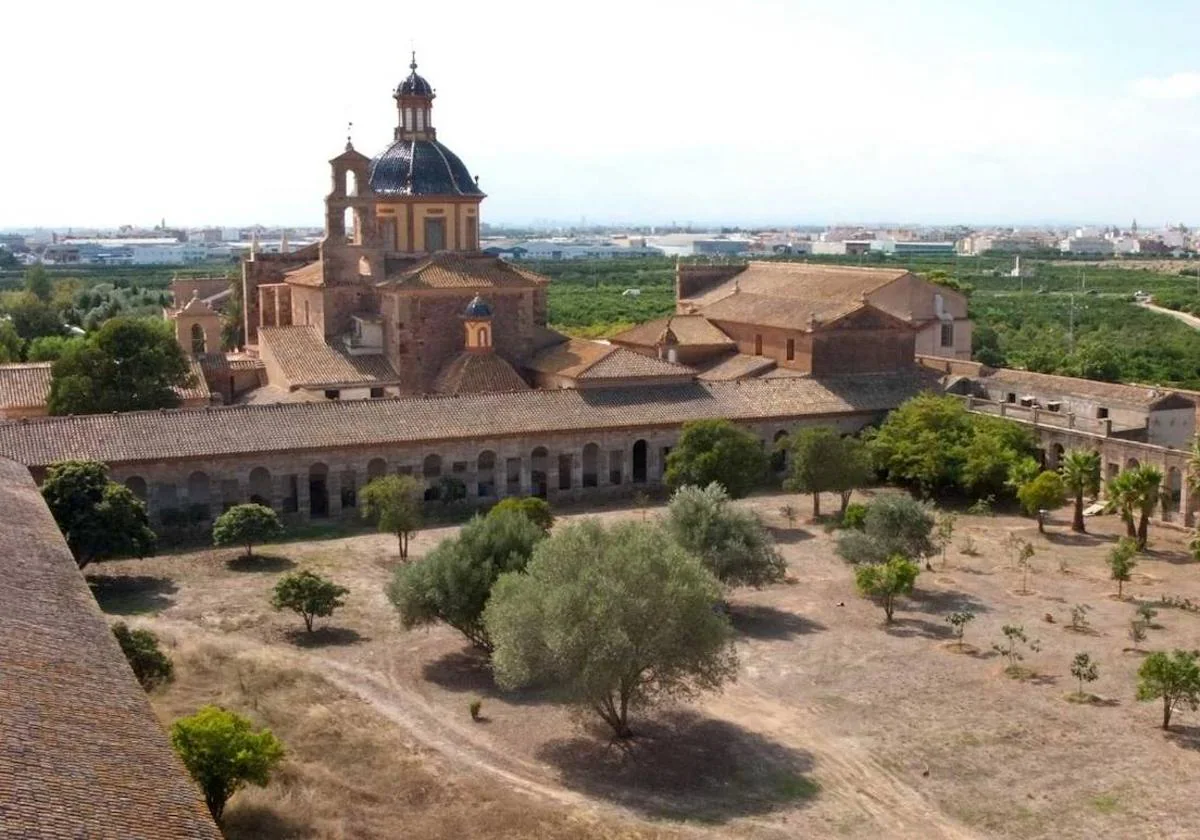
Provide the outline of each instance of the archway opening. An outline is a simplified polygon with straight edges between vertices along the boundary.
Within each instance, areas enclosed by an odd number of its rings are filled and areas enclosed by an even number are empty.
[[[382,477],[386,476],[387,472],[387,463],[385,459],[381,458],[375,458],[368,463],[367,470],[367,479],[368,483]]]
[[[192,325],[190,329],[190,336],[191,350],[193,355],[201,355],[207,352],[206,337],[203,329],[201,325],[197,323]]]
[[[574,464],[573,457],[570,453],[563,453],[558,456],[558,490],[565,491],[572,489],[573,483],[573,478],[572,473]]]
[[[125,480],[124,484],[138,499],[144,502],[147,500],[147,485],[145,480],[138,476],[131,476]]]
[[[583,488],[593,488],[598,486],[598,474],[599,446],[594,443],[589,443],[583,448],[581,478]]]
[[[787,432],[784,430],[778,430],[773,439],[773,445],[770,457],[770,463],[772,471],[777,475],[784,473],[787,467],[787,451],[786,447],[787,437]]]
[[[439,489],[438,482],[442,473],[442,461],[440,455],[432,454],[425,457],[423,462],[422,473],[426,487],[424,495],[425,500],[431,501],[439,499]]]
[[[206,520],[211,517],[210,496],[210,480],[206,473],[198,471],[191,474],[188,479],[188,495],[189,507],[194,518],[198,520]]]
[[[482,498],[495,497],[495,476],[496,456],[493,451],[485,450],[478,455],[477,462],[477,495]]]
[[[634,443],[632,450],[632,481],[635,483],[646,483],[647,477],[648,443],[643,439],[640,439]]]
[[[323,463],[318,463],[309,468],[309,489],[310,517],[317,518],[326,518],[329,513],[328,476],[328,468]]]
[[[266,468],[258,467],[252,470],[249,476],[249,498],[251,502],[268,507],[272,506],[272,493],[270,472]]]
[[[534,449],[531,454],[531,494],[539,498],[546,498],[548,494],[548,452],[546,448],[539,446]]]

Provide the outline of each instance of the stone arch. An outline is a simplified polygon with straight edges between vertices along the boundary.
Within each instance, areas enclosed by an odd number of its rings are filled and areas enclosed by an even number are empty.
[[[437,483],[442,474],[442,460],[439,454],[429,454],[424,458],[422,466],[422,474],[426,487],[424,496],[426,500],[434,500],[438,498],[439,489]]]
[[[1170,466],[1165,471],[1162,492],[1162,506],[1164,515],[1179,512],[1183,488],[1183,474],[1177,466]]]
[[[126,479],[124,483],[127,488],[140,500],[146,502],[148,495],[147,481],[139,476],[131,476]]]
[[[329,514],[328,466],[319,462],[310,466],[308,475],[309,485],[309,513],[311,518],[326,518]]]
[[[201,355],[207,353],[207,342],[205,333],[203,327],[198,323],[193,323],[190,329],[190,339],[191,351],[193,355]]]
[[[545,446],[538,446],[533,449],[530,456],[531,464],[531,494],[539,498],[546,498],[548,494],[548,469],[549,453]]]
[[[495,496],[495,483],[496,453],[491,450],[485,450],[479,453],[476,464],[477,472],[477,495],[482,498],[487,498]]]
[[[599,446],[595,443],[588,443],[583,447],[582,456],[581,484],[585,488],[598,486],[599,470]]]
[[[1137,458],[1133,457],[1129,457],[1126,461],[1124,469],[1128,470],[1140,468],[1140,463]]]
[[[254,503],[269,507],[273,507],[272,503],[273,493],[271,474],[265,467],[257,467],[251,470],[248,480],[249,488],[249,500]]]
[[[787,440],[788,434],[787,430],[778,430],[773,438],[770,459],[771,470],[776,474],[781,474],[787,470],[787,450],[784,444]]]
[[[375,479],[383,477],[387,475],[387,463],[385,459],[381,458],[374,458],[367,464],[367,482],[369,483]]]
[[[571,490],[573,486],[573,477],[574,459],[572,454],[568,452],[559,454],[557,459],[558,473],[558,484],[557,489],[561,491]]]
[[[639,439],[633,444],[632,451],[631,465],[632,469],[632,481],[635,483],[644,483],[647,481],[648,463],[648,445],[647,441],[643,439]]]
[[[1062,465],[1065,449],[1061,443],[1054,443],[1050,449],[1050,467],[1056,469]]]
[[[202,471],[197,471],[189,475],[187,482],[188,503],[197,519],[209,519],[211,514],[210,499],[211,488],[209,476]]]
[[[349,197],[354,197],[358,195],[359,191],[357,174],[352,170],[348,169],[345,173],[344,194]]]

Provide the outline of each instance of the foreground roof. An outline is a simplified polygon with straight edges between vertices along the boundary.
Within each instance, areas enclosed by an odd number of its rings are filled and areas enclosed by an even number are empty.
[[[437,396],[220,407],[50,418],[0,423],[0,454],[30,466],[43,466],[63,459],[88,458],[115,463],[403,443],[463,439],[493,439],[504,436],[677,425],[698,419],[765,420],[886,411],[921,391],[936,388],[937,374],[915,370],[906,373],[842,378],[797,378],[583,390],[565,389],[451,397]]]
[[[691,368],[644,355],[613,344],[583,339],[570,339],[565,342],[540,351],[527,364],[528,368],[539,373],[559,376],[572,379],[595,380],[648,378],[689,378],[695,373]]]
[[[0,459],[0,510],[4,510],[5,526],[0,532],[0,558],[5,584],[0,589],[0,675],[0,716],[4,734],[0,741],[0,836],[18,838],[143,838],[147,840],[219,840],[220,835],[148,703],[26,468]]]
[[[51,376],[52,362],[0,364],[0,411],[7,409],[43,409],[48,403],[51,387]],[[204,401],[211,397],[200,362],[196,359],[189,357],[189,368],[196,381],[191,388],[175,388],[176,393],[182,402]]]
[[[302,326],[259,327],[260,355],[272,358],[291,387],[325,387],[356,385],[365,386],[397,383],[400,377],[382,354],[354,355],[326,342],[315,328]]]

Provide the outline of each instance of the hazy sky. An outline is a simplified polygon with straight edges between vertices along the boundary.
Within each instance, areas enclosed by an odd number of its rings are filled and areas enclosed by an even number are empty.
[[[433,118],[441,140],[460,155],[490,195],[483,207],[486,221],[686,222],[813,223],[858,220],[936,222],[1139,221],[1143,226],[1200,218],[1200,4],[1192,0],[990,2],[986,0],[858,2],[552,2],[223,2],[19,2],[5,6],[0,61],[0,226],[147,224],[164,217],[172,224],[319,224],[331,157],[341,152],[349,119],[357,149],[374,156],[388,146],[396,116],[390,90],[407,74],[410,44],[416,45],[421,72],[438,90]]]

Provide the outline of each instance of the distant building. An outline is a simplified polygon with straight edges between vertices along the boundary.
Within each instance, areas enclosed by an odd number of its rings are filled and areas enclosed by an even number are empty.
[[[1096,236],[1071,236],[1061,241],[1059,248],[1062,253],[1073,255],[1109,255],[1114,252],[1113,243],[1109,240]]]

